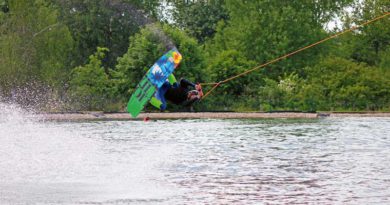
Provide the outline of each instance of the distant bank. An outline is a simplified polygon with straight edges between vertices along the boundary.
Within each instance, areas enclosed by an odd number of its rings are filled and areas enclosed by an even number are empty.
[[[234,112],[185,112],[163,113],[143,113],[138,116],[138,118],[133,118],[127,113],[114,113],[92,112],[81,112],[79,113],[41,113],[36,115],[39,119],[46,120],[141,120],[147,117],[154,119],[261,119],[284,118],[311,119],[325,117],[390,117],[390,112],[321,112],[315,113],[293,112],[240,112],[242,113]]]

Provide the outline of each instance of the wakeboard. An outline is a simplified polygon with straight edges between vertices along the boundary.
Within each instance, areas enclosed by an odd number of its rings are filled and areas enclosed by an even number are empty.
[[[137,117],[144,107],[150,100],[156,92],[164,83],[167,79],[174,71],[177,66],[182,61],[182,56],[176,48],[174,48],[162,56],[148,71],[137,86],[129,101],[128,100],[127,109],[133,118]]]

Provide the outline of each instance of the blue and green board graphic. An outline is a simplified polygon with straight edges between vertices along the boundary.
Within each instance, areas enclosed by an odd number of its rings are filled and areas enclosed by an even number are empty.
[[[155,93],[163,84],[166,81],[170,74],[172,74],[177,65],[179,64],[182,58],[181,54],[175,49],[172,49],[160,58],[149,70],[138,85],[135,91],[131,97],[128,103],[127,108],[128,112],[133,116],[131,117],[137,117],[142,110],[146,104],[152,97]]]

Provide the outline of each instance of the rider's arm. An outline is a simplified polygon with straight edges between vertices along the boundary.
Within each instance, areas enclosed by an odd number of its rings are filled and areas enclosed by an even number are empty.
[[[190,86],[192,87],[195,88],[195,84],[190,81],[186,79],[182,78],[180,81],[180,86],[184,88],[188,88],[186,87]]]

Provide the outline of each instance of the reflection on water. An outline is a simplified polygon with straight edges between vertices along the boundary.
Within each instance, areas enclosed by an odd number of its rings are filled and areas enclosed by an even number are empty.
[[[73,122],[37,122],[20,113],[12,114],[3,112],[0,129],[0,204],[7,204],[208,204],[260,204],[264,203],[281,204],[386,204],[390,203],[390,129],[390,118],[334,118],[311,120],[186,120],[143,122],[135,121]]]

